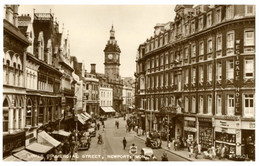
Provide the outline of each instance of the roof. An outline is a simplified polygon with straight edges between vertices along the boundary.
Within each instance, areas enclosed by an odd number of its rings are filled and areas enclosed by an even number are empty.
[[[21,31],[20,33],[20,30],[8,21],[4,19],[4,31],[6,31],[13,35],[14,36],[19,40],[26,45],[30,45],[31,43],[22,33]]]

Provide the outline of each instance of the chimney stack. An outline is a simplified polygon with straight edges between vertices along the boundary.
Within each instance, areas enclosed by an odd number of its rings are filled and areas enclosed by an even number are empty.
[[[89,73],[94,74],[96,74],[96,69],[95,71],[96,65],[97,64],[91,64],[91,72]]]

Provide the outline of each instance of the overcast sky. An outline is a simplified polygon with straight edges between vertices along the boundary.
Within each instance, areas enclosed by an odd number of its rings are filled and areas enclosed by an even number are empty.
[[[90,63],[96,63],[96,68],[97,72],[104,73],[104,53],[103,51],[109,38],[109,33],[112,23],[114,26],[116,39],[121,50],[121,60],[120,73],[122,77],[133,76],[136,68],[135,61],[138,46],[153,34],[156,23],[165,23],[174,19],[174,5],[20,5],[19,10],[19,15],[24,14],[32,14],[34,8],[36,13],[50,12],[50,9],[59,22],[61,31],[62,24],[64,23],[66,32],[69,30],[69,34],[71,49],[71,55],[77,57],[78,61],[84,61],[87,71],[90,71]]]

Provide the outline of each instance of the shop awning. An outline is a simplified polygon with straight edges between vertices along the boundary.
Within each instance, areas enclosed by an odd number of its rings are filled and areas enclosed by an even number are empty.
[[[56,147],[60,145],[62,143],[58,141],[52,137],[44,131],[43,131],[39,133],[38,134],[38,142],[41,143],[52,146],[52,147]]]
[[[63,130],[57,130],[59,131],[56,130],[51,133],[54,134],[55,134],[67,137],[71,135],[71,133]]]
[[[18,158],[24,161],[40,161],[44,159],[43,157],[32,153],[26,150],[23,150],[14,154],[13,155]]]
[[[109,113],[116,112],[112,107],[101,107],[101,108],[105,113]]]
[[[5,161],[22,161],[22,160],[17,158],[13,156],[10,156],[2,160]]]
[[[89,117],[83,113],[80,114],[80,115],[84,121],[86,121],[90,119],[90,117]]]
[[[77,114],[78,120],[78,121],[84,125],[86,123],[82,116],[79,114]]]
[[[27,146],[26,149],[32,152],[44,154],[48,153],[53,147],[45,145],[38,143],[34,142],[36,143],[33,143]]]
[[[90,118],[92,118],[92,116],[86,112],[83,112],[84,115]]]

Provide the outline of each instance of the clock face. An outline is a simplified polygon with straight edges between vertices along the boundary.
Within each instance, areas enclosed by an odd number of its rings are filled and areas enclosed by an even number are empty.
[[[112,54],[108,54],[108,58],[111,59],[113,58],[113,55]]]

